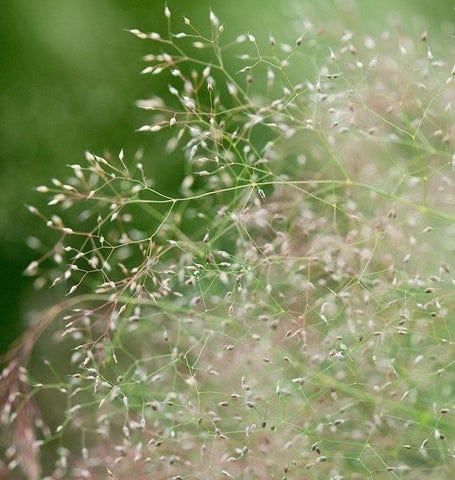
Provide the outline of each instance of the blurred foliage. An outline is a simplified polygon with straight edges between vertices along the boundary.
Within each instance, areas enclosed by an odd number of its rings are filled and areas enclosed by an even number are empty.
[[[131,28],[162,32],[165,28],[162,0],[47,0],[3,0],[0,4],[0,40],[1,46],[0,105],[2,117],[0,128],[1,195],[0,210],[0,336],[0,353],[24,327],[24,313],[30,306],[31,283],[21,272],[35,255],[26,245],[26,238],[34,234],[45,243],[47,232],[28,212],[24,204],[40,205],[40,199],[32,187],[67,174],[67,165],[79,162],[86,150],[102,154],[107,150],[117,153],[122,147],[130,158],[139,147],[144,150],[143,164],[148,165],[161,187],[172,190],[182,178],[182,162],[175,161],[162,168],[161,146],[150,137],[134,132],[144,121],[144,113],[135,108],[134,101],[165,90],[166,86],[149,77],[142,77],[138,74],[143,67],[141,57],[147,53],[145,45],[124,30]],[[290,41],[286,33],[291,22],[295,32],[303,21],[307,7],[321,9],[321,19],[332,13],[341,17],[347,28],[355,29],[359,22],[376,31],[381,31],[385,15],[403,15],[415,29],[428,28],[429,33],[454,29],[448,20],[454,13],[452,0],[412,0],[373,2],[366,0],[359,1],[362,18],[352,13],[353,1],[341,0],[319,1],[276,2],[232,0],[228,2],[201,0],[197,1],[168,1],[177,23],[184,13],[199,25],[208,24],[208,11],[211,6],[226,26],[226,35],[233,38],[240,33],[254,32],[259,42],[265,42],[270,33]],[[433,50],[443,49],[444,45],[432,45]]]

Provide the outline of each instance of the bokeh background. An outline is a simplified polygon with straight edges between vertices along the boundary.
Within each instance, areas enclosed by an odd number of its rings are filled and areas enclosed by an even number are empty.
[[[41,206],[43,201],[34,190],[35,186],[48,183],[51,177],[64,178],[68,172],[66,165],[82,162],[85,150],[100,154],[106,151],[118,152],[123,148],[128,157],[141,147],[144,151],[143,163],[154,170],[158,185],[170,191],[179,184],[183,174],[181,162],[174,162],[170,168],[161,168],[160,144],[154,144],[154,138],[134,131],[144,123],[144,113],[135,107],[135,100],[166,91],[166,86],[154,79],[139,74],[145,63],[140,59],[147,53],[147,42],[140,41],[124,30],[133,28],[164,33],[166,28],[162,0],[0,0],[0,299],[0,354],[27,326],[27,312],[51,301],[52,292],[34,294],[31,280],[21,273],[36,254],[27,244],[27,238],[38,237],[44,246],[51,243],[50,234],[26,209],[27,204]],[[289,31],[298,31],[298,24],[303,22],[306,3],[314,9],[314,1],[222,0],[168,0],[176,24],[181,24],[183,14],[191,18],[194,24],[207,25],[210,6],[226,26],[226,35],[233,38],[240,33],[253,32],[260,42],[271,33],[283,40],[292,42]],[[437,38],[438,32],[452,28],[455,15],[453,0],[385,0],[378,2],[370,0],[320,0],[317,7],[325,14],[343,16],[347,26],[353,28],[360,22],[375,33],[384,29],[385,19],[398,15],[409,19],[410,24],[423,25]],[[446,48],[433,43],[433,50]],[[354,2],[360,7],[354,14]]]

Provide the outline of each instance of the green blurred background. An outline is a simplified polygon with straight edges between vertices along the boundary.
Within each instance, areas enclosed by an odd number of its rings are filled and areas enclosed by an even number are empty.
[[[52,244],[48,232],[25,208],[26,204],[41,206],[43,201],[33,189],[36,185],[47,184],[52,177],[63,178],[69,173],[66,165],[82,162],[85,149],[102,155],[104,151],[118,152],[122,147],[130,157],[139,147],[144,149],[143,163],[155,166],[158,184],[171,189],[177,185],[182,176],[181,163],[175,162],[173,168],[160,170],[160,146],[153,137],[134,132],[147,118],[134,105],[135,100],[166,91],[166,86],[139,74],[144,65],[140,57],[149,52],[147,43],[124,31],[131,28],[164,33],[166,27],[162,0],[0,0],[0,106],[1,110],[0,135],[0,353],[4,352],[8,344],[26,327],[27,311],[51,301],[47,293],[33,294],[32,281],[21,273],[37,253],[27,247],[26,239],[32,235],[41,239],[43,246]],[[360,23],[363,29],[378,33],[384,28],[384,19],[398,12],[418,28],[422,25],[435,32],[452,30],[455,13],[453,0],[389,0],[378,2],[370,0],[285,1],[259,0],[189,0],[169,1],[177,31],[182,27],[182,14],[189,16],[195,25],[208,26],[209,7],[213,8],[226,27],[226,35],[231,37],[251,31],[260,41],[272,33],[284,41],[292,42],[298,34],[299,24],[303,24],[306,7],[320,9],[322,15],[337,15],[344,18],[348,29]],[[444,49],[444,45],[433,45],[433,50]],[[356,3],[359,7],[356,14],[352,6]]]

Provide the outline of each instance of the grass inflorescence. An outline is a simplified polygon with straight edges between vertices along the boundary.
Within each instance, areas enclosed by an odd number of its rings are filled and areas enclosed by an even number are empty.
[[[6,466],[14,472],[19,465],[30,479],[40,478],[39,449],[53,459],[53,467],[46,466],[48,478],[196,478],[325,478],[450,478],[455,452],[453,287],[454,183],[453,123],[454,69],[432,53],[427,32],[414,36],[395,26],[378,37],[345,30],[336,20],[325,30],[307,20],[303,31],[287,44],[271,36],[267,45],[261,45],[250,31],[224,43],[225,28],[212,10],[206,35],[187,18],[175,20],[166,6],[167,35],[130,31],[151,45],[143,75],[162,76],[170,94],[137,101],[148,115],[137,131],[162,137],[162,148],[153,159],[143,158],[140,150],[130,155],[86,153],[85,162],[71,166],[71,177],[37,189],[50,199],[45,209],[28,208],[55,232],[57,242],[26,268],[38,287],[64,285],[67,297],[42,314],[10,352],[2,376],[2,422],[9,426]],[[147,161],[159,162],[164,171],[171,155],[179,157],[184,175],[178,191],[165,193],[147,173]],[[42,344],[46,347],[45,371],[28,372],[29,356]],[[61,411],[47,412],[45,402],[56,398]],[[44,332],[53,332],[50,338],[37,342]]]

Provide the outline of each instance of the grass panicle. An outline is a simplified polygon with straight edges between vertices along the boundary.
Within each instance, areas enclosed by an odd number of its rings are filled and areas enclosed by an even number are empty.
[[[235,37],[212,10],[202,31],[187,18],[179,21],[165,5],[166,33],[129,31],[149,45],[142,74],[168,84],[168,94],[139,100],[136,104],[145,111],[139,134],[159,136],[162,147],[153,158],[144,158],[142,151],[98,154],[87,152],[80,164],[69,165],[69,178],[36,188],[49,199],[45,209],[29,208],[55,235],[55,245],[47,249],[34,237],[27,242],[39,252],[24,273],[35,277],[35,288],[60,287],[66,297],[41,314],[4,360],[9,362],[1,377],[2,420],[9,432],[5,466],[15,473],[20,467],[27,478],[144,478],[168,479],[341,478],[450,479],[455,453],[453,285],[454,193],[453,69],[425,31],[416,35],[396,26],[376,37],[364,31],[348,31],[334,18],[324,30],[315,17],[284,44],[278,37],[263,46],[251,31]],[[168,191],[147,173],[153,161],[168,175],[180,174],[178,190]],[[47,459],[40,474],[39,449]],[[51,398],[56,408],[45,408]]]

